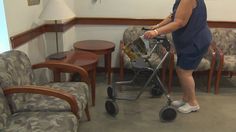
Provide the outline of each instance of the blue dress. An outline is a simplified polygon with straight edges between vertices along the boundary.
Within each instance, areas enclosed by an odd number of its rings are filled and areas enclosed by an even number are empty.
[[[178,59],[177,60],[177,66],[187,70],[192,70],[196,69],[198,65],[203,57],[203,56],[207,51],[212,39],[210,30],[209,30],[207,22],[207,15],[206,6],[204,0],[196,0],[197,4],[197,6],[193,9],[192,14],[186,26],[183,27],[173,32],[172,31],[172,35],[177,54]],[[176,0],[173,9],[172,21],[174,21],[176,12],[177,9],[181,0]]]

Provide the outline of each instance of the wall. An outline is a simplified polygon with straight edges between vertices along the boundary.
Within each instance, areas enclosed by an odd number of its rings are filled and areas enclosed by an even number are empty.
[[[29,6],[28,5],[27,0],[5,0],[4,3],[6,15],[7,24],[9,35],[10,36],[12,36],[33,28],[43,24],[45,21],[39,19],[39,16],[44,7],[48,1],[49,0],[41,0],[39,5]],[[47,55],[56,51],[55,48],[55,33],[47,33],[38,37],[22,46],[16,49],[19,50],[24,51],[29,57],[31,59],[32,63],[35,63],[43,61]],[[73,11],[74,7],[74,0],[65,0],[65,1]],[[59,41],[61,49],[63,49],[62,43],[63,39],[62,34],[59,33]],[[74,33],[69,32],[73,35],[76,33]],[[70,37],[69,33],[66,34]],[[65,39],[69,40],[68,39],[67,36]]]
[[[95,0],[75,0],[75,4],[77,5],[76,12],[78,16],[83,17],[110,17],[115,18],[113,17],[130,18],[163,18],[171,12],[172,6],[175,0],[97,0],[97,2],[92,2]],[[236,21],[236,17],[233,12],[236,12],[236,7],[235,9],[236,1],[234,0],[205,0],[208,10],[208,19],[211,20],[235,21]]]
[[[76,6],[75,11],[78,17],[98,17],[119,18],[148,18],[153,19],[151,18],[161,19],[170,14],[174,0],[75,0],[75,4]],[[77,26],[76,35],[78,40],[95,39],[102,39],[111,41],[115,43],[116,47],[115,51],[112,56],[112,67],[118,67],[119,62],[118,57],[119,46],[119,42],[122,38],[123,32],[127,26],[106,26],[98,25],[100,26],[94,25],[85,25],[81,26]],[[205,0],[207,5],[208,13],[208,20],[225,21],[236,21],[236,15],[231,12],[236,12],[236,7],[235,9],[236,1],[234,0]],[[100,60],[99,65],[103,65],[103,60]]]
[[[0,24],[1,29],[0,32],[0,53],[1,53],[10,49],[9,39],[7,38],[9,38],[6,24],[5,12],[3,0],[0,0],[0,21],[1,19]]]
[[[32,28],[37,27],[37,26],[42,24],[44,22],[38,19],[38,17],[42,9],[42,3],[41,1],[40,5],[32,6],[28,6],[27,0],[20,1],[18,0],[6,0],[4,1],[6,16],[7,24],[9,35],[10,36],[12,36],[25,31]],[[23,46],[22,46],[17,49],[23,51],[28,55],[29,55],[30,59],[35,63],[43,59],[45,55],[45,49],[44,38],[45,37],[41,36],[29,42]]]
[[[12,36],[23,32],[43,24],[45,21],[39,19],[38,17],[48,1],[49,0],[41,0],[39,5],[29,6],[28,5],[27,0],[4,0],[4,4],[6,16],[7,25],[9,34],[9,36]],[[55,33],[47,33],[38,37],[18,48],[16,49],[24,52],[28,55],[30,59],[32,64],[38,63],[44,61],[46,57],[47,56],[52,53],[55,53],[56,49],[55,42]],[[68,41],[74,41],[69,37],[75,35],[75,33],[71,31],[72,29],[68,32],[63,33],[59,33],[59,41],[61,51],[64,47],[63,48],[63,43],[68,43],[66,42]],[[38,70],[37,69],[36,74],[40,76],[48,76],[48,78],[41,78],[40,82],[46,82],[50,78],[48,74],[43,70]],[[74,4],[74,0],[65,0],[65,1],[73,11],[74,7],[75,8]],[[64,42],[63,41],[63,37],[66,41]],[[63,34],[67,34],[64,37]],[[51,22],[46,22],[49,23]]]

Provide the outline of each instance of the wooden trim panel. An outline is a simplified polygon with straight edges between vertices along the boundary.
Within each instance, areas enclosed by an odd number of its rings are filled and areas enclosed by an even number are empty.
[[[14,49],[20,46],[37,37],[47,32],[53,32],[57,31],[60,32],[64,32],[72,27],[76,25],[152,25],[157,23],[161,21],[163,19],[142,19],[122,18],[87,18],[83,17],[85,18],[75,18],[65,23],[56,25],[52,24],[45,24],[29,30],[13,36],[11,37],[10,38],[12,46],[13,50]],[[208,23],[210,27],[225,28],[236,28],[236,22],[218,21],[209,21]]]
[[[10,39],[12,46],[13,49],[19,46],[20,46],[25,43],[39,36],[44,33],[44,30],[43,29],[44,25],[37,27],[21,33],[14,36],[10,37]]]

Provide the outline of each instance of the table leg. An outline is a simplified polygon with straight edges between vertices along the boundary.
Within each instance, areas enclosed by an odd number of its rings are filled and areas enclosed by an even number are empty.
[[[92,98],[92,106],[95,106],[95,100],[96,96],[95,98],[96,92],[96,67],[94,67],[93,70],[90,71],[91,85],[91,92],[92,96],[91,94]]]
[[[108,75],[108,84],[111,84],[111,53],[107,53],[106,55],[105,53],[105,68],[106,72]]]

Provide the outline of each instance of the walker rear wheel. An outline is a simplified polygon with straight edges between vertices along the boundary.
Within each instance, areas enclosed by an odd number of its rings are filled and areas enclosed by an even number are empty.
[[[107,89],[107,94],[110,99],[114,99],[115,95],[114,97],[115,93],[114,95],[114,90],[110,85]]]
[[[161,97],[163,95],[163,91],[160,87],[156,86],[152,87],[154,88],[151,88],[150,94],[151,92],[152,97]]]
[[[116,102],[112,100],[108,100],[105,102],[105,106],[107,113],[113,116],[116,116],[119,112],[119,108]]]
[[[170,122],[174,120],[175,120],[175,119],[177,116],[177,112],[175,108],[171,106],[166,106],[164,107],[163,107],[159,113],[160,120],[164,122]]]

